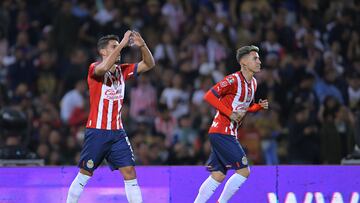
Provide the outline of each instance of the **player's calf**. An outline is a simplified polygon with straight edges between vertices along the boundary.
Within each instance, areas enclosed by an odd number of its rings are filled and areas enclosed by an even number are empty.
[[[84,174],[80,171],[75,178],[70,187],[68,192],[67,201],[65,202],[70,203],[77,203],[84,188],[91,176],[87,175]]]
[[[224,188],[218,200],[218,203],[224,203],[228,202],[231,197],[238,191],[241,186],[247,179],[247,178],[250,174],[250,171],[247,166],[246,168],[244,168],[236,170],[236,173],[233,174],[226,183]]]
[[[211,174],[202,184],[199,190],[199,192],[194,202],[195,203],[206,203],[208,199],[212,196],[216,189],[221,183],[213,178],[213,174],[216,172],[212,172],[212,176]],[[224,177],[218,178],[222,180],[221,181],[223,180],[225,176],[224,174]],[[218,175],[220,174],[217,174],[214,176]],[[219,172],[219,173],[223,174],[220,172]]]
[[[131,166],[127,166],[125,167],[119,168],[119,170],[123,176],[124,180],[125,190],[128,202],[133,203],[142,203],[142,196],[141,191],[136,178],[136,174],[135,167]]]

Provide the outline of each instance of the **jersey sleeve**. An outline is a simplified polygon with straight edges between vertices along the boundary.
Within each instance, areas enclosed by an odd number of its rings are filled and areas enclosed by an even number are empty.
[[[94,78],[95,74],[95,63],[93,63],[89,66],[88,75],[92,78]]]
[[[125,81],[133,77],[136,78],[137,78],[138,75],[137,72],[138,63],[134,64],[122,64],[120,65],[124,78]]]
[[[257,112],[262,109],[261,105],[257,103],[252,103],[247,110],[249,112]]]
[[[230,93],[234,87],[236,80],[235,76],[231,75],[227,76],[222,80],[216,84],[211,88],[212,93],[217,97],[219,98],[225,95]]]
[[[96,80],[100,80],[102,78],[97,76],[95,74],[95,69],[96,65],[100,64],[97,62],[94,63],[90,64],[88,71],[88,77]]]
[[[230,117],[232,113],[232,110],[228,108],[212,93],[211,94],[211,90],[204,95],[204,100],[206,101],[214,107],[219,111],[224,114],[228,117]]]

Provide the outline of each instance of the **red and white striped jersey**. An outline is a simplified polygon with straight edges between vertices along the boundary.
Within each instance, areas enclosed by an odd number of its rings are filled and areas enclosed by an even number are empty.
[[[256,91],[257,85],[256,79],[253,77],[250,82],[246,80],[240,71],[227,76],[221,81],[213,86],[211,90],[220,101],[228,108],[233,112],[238,111],[246,111],[252,102]],[[225,115],[217,111],[210,128],[208,133],[216,133],[237,136],[238,132],[238,128],[241,124],[232,121]]]
[[[121,110],[125,93],[125,81],[132,77],[136,78],[137,74],[137,64],[125,64],[117,65],[113,74],[109,71],[103,76],[97,76],[94,74],[95,68],[98,63],[92,63],[89,68],[87,80],[88,81],[90,102],[90,111],[86,127],[89,128],[112,130],[122,129],[123,127],[121,119]]]

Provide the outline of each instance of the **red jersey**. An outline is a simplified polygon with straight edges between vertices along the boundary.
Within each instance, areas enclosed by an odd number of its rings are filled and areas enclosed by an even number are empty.
[[[220,101],[222,103],[233,112],[236,111],[247,111],[247,109],[253,101],[257,86],[256,78],[252,77],[251,81],[246,81],[246,80],[240,71],[227,76],[221,81],[212,87],[211,91]],[[238,132],[238,128],[241,123],[237,123],[233,121],[231,121],[229,117],[217,111],[211,126],[208,133],[216,133],[237,136]]]
[[[122,129],[123,127],[121,119],[121,110],[123,102],[125,91],[125,81],[132,77],[137,77],[137,64],[125,64],[117,65],[113,74],[108,70],[104,76],[95,76],[95,66],[99,63],[92,63],[89,68],[87,80],[88,81],[90,100],[90,111],[86,127],[91,128],[111,130],[115,130]]]

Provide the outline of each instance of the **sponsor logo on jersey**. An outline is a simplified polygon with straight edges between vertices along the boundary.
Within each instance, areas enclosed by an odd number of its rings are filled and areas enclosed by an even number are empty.
[[[118,88],[118,90],[112,89],[107,89],[104,93],[104,95],[105,99],[112,100],[121,99],[121,92]]]

